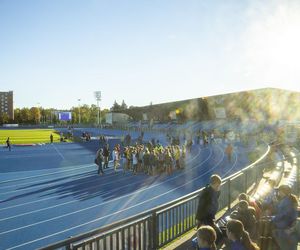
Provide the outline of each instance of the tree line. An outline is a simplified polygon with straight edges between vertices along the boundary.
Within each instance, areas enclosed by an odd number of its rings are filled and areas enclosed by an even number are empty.
[[[14,120],[10,119],[6,113],[0,114],[0,124],[12,123],[23,124],[58,124],[62,122],[60,120],[59,122],[58,113],[62,111],[53,108],[33,107],[29,108],[25,107],[23,108],[18,108],[14,109]],[[73,107],[69,110],[62,110],[65,112],[72,112],[72,120],[67,123],[78,124],[80,119],[80,124],[96,124],[98,121],[98,108],[95,104],[90,106],[85,104],[79,107]],[[110,111],[107,109],[105,109],[100,111],[101,122],[104,123],[105,121],[105,114]]]
[[[14,120],[10,119],[6,113],[0,113],[0,124],[14,123],[21,124],[59,124],[58,113],[61,111],[72,112],[72,120],[68,123],[78,124],[80,119],[80,124],[97,124],[98,120],[98,108],[95,104],[89,105],[85,104],[78,107],[73,107],[69,110],[58,110],[53,108],[33,107],[28,108],[28,107],[14,109]],[[113,105],[110,109],[106,109],[100,110],[101,124],[105,123],[105,117],[106,113],[112,111],[116,112],[128,109],[127,106],[123,99],[121,105],[115,101]]]

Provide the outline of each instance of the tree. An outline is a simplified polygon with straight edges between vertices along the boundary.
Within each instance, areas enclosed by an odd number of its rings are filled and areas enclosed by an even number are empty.
[[[41,113],[40,114],[40,109],[37,107],[32,107],[30,110],[30,119],[33,123],[37,124],[40,123]]]
[[[9,117],[7,113],[0,113],[0,123],[3,124],[10,122],[9,121]]]
[[[127,105],[123,99],[122,101],[121,108],[122,110],[126,110],[127,109]]]
[[[115,101],[111,109],[111,111],[120,111],[121,110],[121,106],[118,104],[116,100]]]
[[[30,119],[30,110],[27,108],[22,108],[20,112],[20,122],[23,123],[29,123]]]
[[[90,123],[96,124],[98,122],[97,118],[98,116],[98,107],[94,104],[92,104],[90,108],[90,112],[89,113],[90,117],[89,119]]]
[[[21,109],[20,108],[16,108],[14,111],[14,123],[21,123]]]

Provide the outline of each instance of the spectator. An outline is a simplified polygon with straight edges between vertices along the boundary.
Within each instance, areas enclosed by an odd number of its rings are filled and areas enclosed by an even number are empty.
[[[211,145],[213,143],[215,143],[215,137],[213,132],[211,132],[210,137],[210,141]]]
[[[107,143],[103,149],[104,165],[104,169],[108,168],[109,158],[110,153],[109,146]]]
[[[269,187],[271,190],[271,191],[267,196],[263,198],[261,202],[262,204],[262,211],[264,215],[269,216],[273,214],[274,212],[275,207],[278,202],[277,196],[278,190],[279,189],[275,188],[276,183],[275,180],[271,179],[269,179],[268,182]]]
[[[132,154],[132,161],[133,169],[133,173],[135,176],[137,172],[138,160],[138,155],[137,151],[133,151]]]
[[[232,156],[233,148],[231,144],[229,143],[226,148],[225,151],[225,152],[227,155],[228,160],[231,164]]]
[[[51,132],[50,137],[50,143],[53,143],[53,134]]]
[[[64,137],[63,132],[60,132],[60,142],[63,142],[64,141]]]
[[[114,171],[116,174],[116,171],[119,165],[119,153],[117,147],[115,147],[112,154],[112,157],[114,165]]]
[[[297,212],[298,200],[296,196],[291,193],[291,188],[287,185],[280,185],[278,189],[278,199],[279,201],[275,209],[275,215],[271,217],[271,221],[274,228],[272,234],[276,242],[281,250],[297,250],[297,240],[294,234],[292,233],[297,221]]]
[[[186,148],[188,151],[189,152],[191,153],[193,143],[192,139],[191,139],[187,141]]]
[[[200,144],[201,134],[201,130],[199,130],[196,134],[196,141],[198,145]]]
[[[102,152],[103,154],[103,150],[101,149],[99,149],[96,154],[95,161],[95,162],[98,166],[98,175],[103,175],[104,173],[102,163],[103,165],[103,160],[104,158]]]
[[[149,149],[146,148],[145,152],[143,156],[144,167],[145,173],[147,173],[149,175],[151,171],[150,170],[150,154]]]
[[[257,250],[261,249],[250,239],[249,233],[245,230],[243,225],[241,221],[233,219],[232,219],[228,221],[227,226],[227,231],[226,229],[227,236],[229,240],[228,244],[226,244],[225,250]]]
[[[217,212],[219,207],[219,203],[218,200],[220,195],[220,191],[221,183],[222,181],[220,176],[216,175],[212,175],[210,178],[210,184],[206,186],[202,192],[201,193],[199,199],[198,207],[196,215],[197,227],[198,228],[202,225],[207,225],[212,226],[215,230],[217,234],[217,243],[219,243],[222,238],[222,234],[220,229],[219,229],[215,223],[215,216]]]
[[[237,206],[237,210],[233,211],[230,216],[233,220],[234,219],[238,220],[242,222],[245,229],[249,234],[252,240],[256,238],[256,227],[257,221],[255,215],[255,210],[253,207],[249,207],[249,205],[247,201],[244,200],[240,200]]]
[[[210,226],[201,226],[197,231],[197,238],[198,246],[198,250],[217,250],[215,242],[217,237],[216,234],[215,230]]]
[[[238,197],[239,201],[242,201],[243,200],[248,202],[249,206],[253,207],[255,210],[255,214],[256,220],[259,220],[261,216],[261,214],[262,212],[260,207],[257,201],[256,201],[248,195],[245,193],[241,193]]]
[[[177,145],[174,150],[175,165],[177,169],[180,169],[180,147]]]
[[[172,174],[172,157],[170,152],[168,148],[165,154],[165,163],[167,175],[168,173],[169,175]]]

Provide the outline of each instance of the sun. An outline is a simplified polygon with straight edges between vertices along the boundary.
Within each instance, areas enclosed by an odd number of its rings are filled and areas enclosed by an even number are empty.
[[[300,91],[300,66],[298,62],[300,57],[300,6],[299,2],[286,1],[282,1],[262,15],[253,15],[251,24],[249,25],[244,34],[245,52],[247,69],[253,77],[257,77],[263,82],[268,82],[275,85],[269,87],[280,87]]]

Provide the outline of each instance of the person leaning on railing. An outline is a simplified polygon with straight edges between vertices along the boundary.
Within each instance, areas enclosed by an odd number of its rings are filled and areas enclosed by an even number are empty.
[[[217,226],[215,222],[215,216],[219,208],[219,201],[221,182],[222,182],[221,177],[217,175],[212,175],[210,178],[210,184],[206,186],[203,190],[200,195],[199,200],[196,216],[197,228],[198,228],[203,225],[208,225],[214,228],[217,234],[217,243],[219,243],[222,238],[222,232]]]

